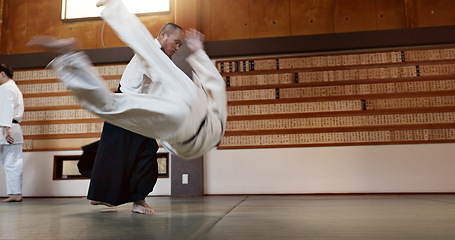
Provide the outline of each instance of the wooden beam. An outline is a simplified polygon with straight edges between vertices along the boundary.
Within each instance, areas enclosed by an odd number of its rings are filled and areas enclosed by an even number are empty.
[[[379,48],[410,47],[415,46],[455,44],[455,25],[447,26],[420,28],[357,32],[286,37],[217,41],[211,41],[205,42],[206,51],[211,58],[218,58],[242,56],[253,56],[279,54],[312,53],[319,52],[353,50]],[[0,55],[0,62],[4,62],[9,64],[15,69],[44,68],[55,55],[51,53],[31,53],[24,54]],[[117,48],[93,49],[85,51],[93,62],[95,64],[127,63],[133,55],[132,49],[125,47]]]

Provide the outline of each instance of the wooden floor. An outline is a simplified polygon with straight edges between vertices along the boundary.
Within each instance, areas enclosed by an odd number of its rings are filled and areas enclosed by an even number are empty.
[[[131,213],[131,204],[113,208],[89,205],[87,199],[77,198],[25,198],[22,203],[0,203],[0,239],[111,239],[212,239],[216,240],[261,239],[363,239],[388,239],[455,239],[455,194],[406,194],[402,195],[313,195],[291,196],[215,196],[182,198],[170,197],[155,197],[147,198],[147,202],[157,211],[156,215],[143,215]]]

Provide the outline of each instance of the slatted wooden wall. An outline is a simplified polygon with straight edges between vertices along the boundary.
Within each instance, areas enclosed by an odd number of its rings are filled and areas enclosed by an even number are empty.
[[[455,46],[440,46],[417,49],[397,49],[310,55],[236,59],[215,62],[227,84],[228,110],[228,122],[225,135],[219,149],[357,145],[433,143],[455,142]],[[27,151],[56,150],[75,150],[99,138],[103,122],[82,108],[68,90],[56,79],[52,69],[32,69],[16,71],[15,80],[23,93],[26,109],[22,125],[26,141],[23,148]],[[99,73],[106,79],[106,83],[113,91],[116,87],[126,64],[96,66]]]
[[[60,82],[56,79],[55,72],[49,69],[34,69],[32,70],[26,70],[16,71],[14,78],[24,97],[25,111],[23,121],[21,124],[24,134],[24,151],[31,151],[56,150],[80,150],[81,146],[98,140],[101,134],[103,121],[87,111],[81,108],[77,100],[67,88]],[[107,86],[113,90],[117,89],[122,74],[127,64],[117,64],[106,66],[97,66],[96,69],[99,73],[106,81]]]
[[[225,135],[219,149],[350,145],[428,143],[455,142],[455,47],[447,47],[413,50],[409,49],[337,54],[267,58],[224,60],[216,63],[227,84],[228,108],[228,121]]]

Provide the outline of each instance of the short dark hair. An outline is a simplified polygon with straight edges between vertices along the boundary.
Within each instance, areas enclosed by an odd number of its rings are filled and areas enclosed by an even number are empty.
[[[4,64],[0,64],[0,72],[4,72],[7,76],[8,78],[12,79],[13,77],[13,69],[8,65]]]
[[[183,32],[183,28],[178,25],[174,23],[169,22],[165,24],[161,29],[159,33],[159,35],[164,31],[170,34],[174,32],[178,29],[179,29]]]

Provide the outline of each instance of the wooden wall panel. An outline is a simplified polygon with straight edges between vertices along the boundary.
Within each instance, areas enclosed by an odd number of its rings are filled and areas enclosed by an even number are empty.
[[[93,48],[104,48],[121,47],[126,46],[116,35],[112,29],[109,25],[104,23],[101,19],[96,26],[96,38],[91,40],[96,42],[96,47],[90,47]],[[141,16],[140,19],[141,21],[155,38],[158,34],[163,25],[168,22],[174,22],[173,14],[168,13],[164,14],[155,15],[147,16]],[[94,25],[93,21],[91,24]]]
[[[60,36],[61,32],[61,0],[56,0],[38,1],[28,0],[27,2],[28,6],[27,11],[27,20],[26,37],[24,42],[26,42],[34,36],[39,35],[43,35]],[[27,52],[29,48],[22,43],[11,50],[13,51],[22,53]]]
[[[417,0],[416,3],[417,7],[418,21],[417,27],[441,26],[448,25],[455,25],[455,13],[454,15],[455,7],[455,1],[451,0]]]
[[[87,24],[87,22],[79,22],[67,23],[62,26],[62,32],[59,37],[66,38],[77,38],[80,43],[80,48],[85,49],[91,49],[97,47],[96,43],[97,35],[97,25],[101,24],[101,21],[97,21],[96,23]]]
[[[19,1],[7,0],[3,3],[5,3],[5,9],[4,7],[5,18],[4,22],[6,30],[3,33],[4,37],[1,39],[5,42],[2,42],[2,53],[8,54],[15,53],[20,53],[23,51],[14,51],[19,47],[23,49],[23,47],[27,41],[27,35],[26,35],[28,16],[28,5],[27,1]]]
[[[142,22],[147,28],[154,37],[158,37],[159,32],[163,26],[165,24],[168,22],[172,22],[176,23],[175,16],[174,14],[170,13],[169,14],[155,15],[148,16],[144,16],[140,18]]]
[[[200,7],[199,24],[199,29],[204,35],[205,33],[205,39],[207,40],[211,40],[211,12],[210,14],[211,8],[211,4],[210,0],[200,0]]]
[[[333,31],[332,0],[311,0],[307,1],[295,0],[290,0],[290,13],[291,35],[293,36],[313,34],[319,34],[332,33]]]
[[[283,36],[290,36],[378,30],[455,25],[455,1],[451,0],[171,0],[171,12],[139,17],[155,36],[165,22],[175,22],[185,27],[195,27],[205,33],[207,41],[261,38]],[[47,34],[62,37],[81,37],[83,48],[121,47],[125,45],[106,26],[104,36],[104,47],[101,41],[101,25],[99,20],[81,21],[77,23],[62,22],[60,18],[61,12],[61,0],[0,0],[3,4],[3,23],[1,49],[1,54],[7,54],[30,53],[40,51],[25,47],[25,43],[36,34]]]
[[[23,53],[40,52],[43,50],[26,47],[25,45],[34,35],[49,35],[59,37],[74,37],[80,40],[82,49],[90,49],[108,47],[116,47],[125,46],[115,35],[111,29],[107,26],[105,27],[104,38],[104,47],[101,41],[102,20],[90,20],[71,22],[65,22],[61,20],[61,0],[42,0],[38,1],[32,0],[5,0],[5,5],[8,15],[5,28],[3,32],[5,34],[2,46],[2,54],[12,54]],[[171,12],[140,16],[141,21],[144,23],[155,37],[163,25],[167,22],[175,22],[172,4],[171,5]]]
[[[290,26],[290,5],[289,0],[284,1],[282,0],[250,0],[250,37],[253,38],[276,37],[283,36],[290,36],[291,31]]]
[[[1,19],[0,26],[0,46],[2,46],[3,40],[4,34],[3,36],[5,14],[4,15],[4,11],[5,3],[4,5],[5,0],[0,0],[0,21]]]
[[[380,0],[376,0],[376,12],[377,30],[396,29],[406,28],[405,14],[404,7],[404,0],[390,0],[386,1]]]
[[[199,11],[199,0],[174,0],[175,2],[174,7],[175,5],[175,23],[182,27],[184,29],[188,29],[190,28],[197,29],[199,24],[199,18],[198,20]]]
[[[376,17],[375,4],[375,0],[333,0],[334,4],[334,11],[333,15],[334,23],[334,32],[347,32],[366,31],[377,30]]]
[[[55,0],[39,1],[29,0],[28,17],[30,20],[27,25],[27,35],[31,37],[39,34],[44,35],[51,35],[55,36],[60,34],[62,19],[61,21],[62,0]]]
[[[122,47],[126,45],[116,36],[116,35],[109,25],[103,21],[100,21],[100,22],[97,27],[96,32],[96,48],[105,48],[118,47]]]
[[[417,26],[417,22],[418,18],[417,13],[417,0],[404,0],[404,11],[406,24],[406,28],[413,28]]]
[[[210,40],[244,39],[246,38],[250,38],[249,1],[241,0],[218,0],[216,1],[211,1],[210,6],[211,30],[211,36]]]

